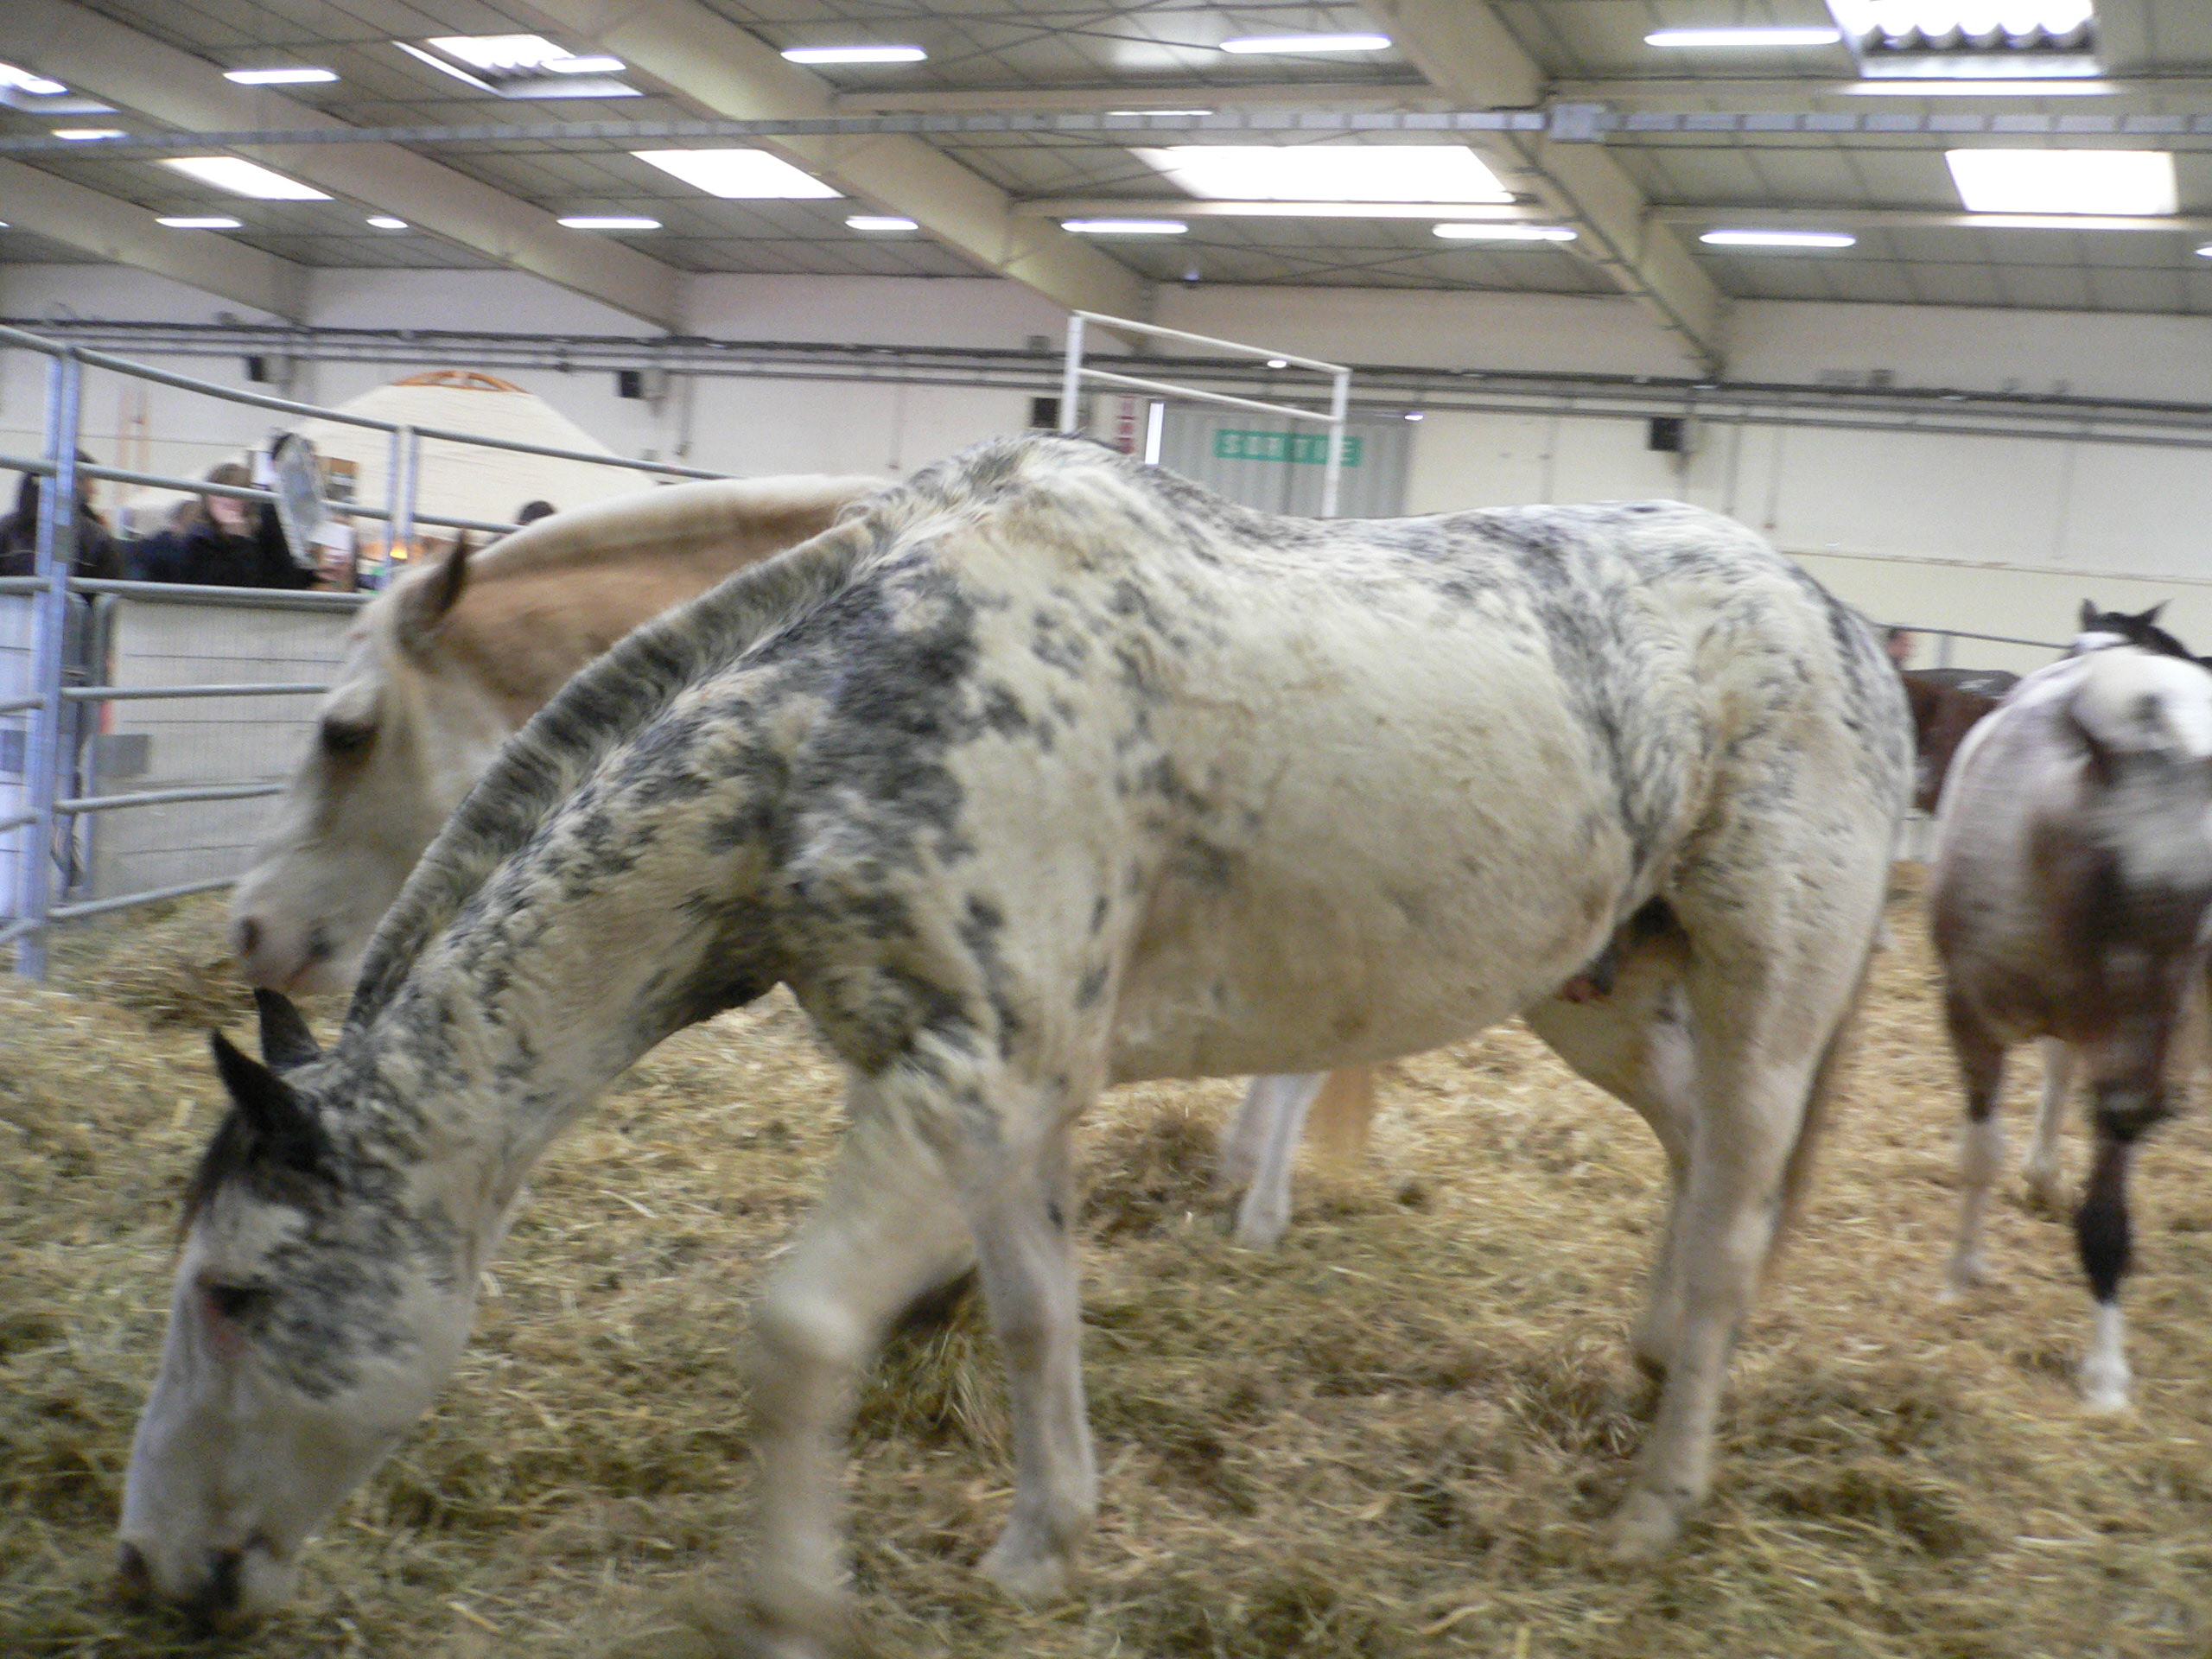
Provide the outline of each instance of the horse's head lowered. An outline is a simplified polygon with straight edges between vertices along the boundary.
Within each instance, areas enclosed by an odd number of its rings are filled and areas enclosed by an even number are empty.
[[[162,1363],[133,1442],[120,1529],[120,1569],[126,1586],[184,1604],[208,1625],[264,1613],[289,1595],[300,1545],[428,1408],[456,1363],[473,1318],[478,1239],[454,1224],[447,1195],[413,1191],[371,1132],[349,1125],[341,1062],[321,1056],[303,1022],[281,996],[261,991],[263,1065],[214,1035],[215,1058],[233,1103],[191,1183]]]

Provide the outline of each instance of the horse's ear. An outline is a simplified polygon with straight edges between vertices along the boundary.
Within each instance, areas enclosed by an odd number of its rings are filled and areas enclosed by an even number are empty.
[[[2093,601],[2085,598],[2080,608],[2078,626],[2081,630],[2085,632],[2090,629],[2096,621],[2100,614]]]
[[[257,987],[252,994],[258,1011],[260,1046],[266,1066],[280,1074],[319,1058],[321,1049],[303,1019],[291,1002],[281,994]]]
[[[2167,602],[2159,601],[2134,619],[2146,628],[2156,624]]]
[[[210,1032],[211,1046],[217,1068],[250,1135],[252,1154],[301,1173],[313,1173],[321,1166],[327,1144],[321,1126],[294,1090],[275,1072],[238,1049],[219,1031]]]
[[[465,531],[456,540],[449,554],[420,580],[408,583],[400,594],[397,634],[402,645],[411,650],[424,645],[458,602],[467,583],[469,557],[474,549]]]

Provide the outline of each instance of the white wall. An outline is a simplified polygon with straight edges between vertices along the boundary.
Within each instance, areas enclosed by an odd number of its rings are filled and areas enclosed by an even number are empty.
[[[1647,451],[1642,421],[1430,411],[1415,436],[1410,511],[1531,501],[1677,496],[1733,514],[1799,555],[1845,596],[1883,618],[2056,638],[2082,594],[2130,607],[2171,596],[2183,632],[2212,642],[2211,453],[2089,442],[1707,423],[1686,461]],[[1732,378],[1814,383],[1826,372],[1887,369],[1897,385],[2200,401],[2212,390],[2212,319],[1765,302],[1737,306],[1732,320]],[[741,473],[820,469],[898,474],[1026,420],[1023,391],[747,378],[702,379],[658,405],[618,399],[609,372],[511,375],[617,450]],[[1201,286],[1162,290],[1157,321],[1342,360],[1433,367],[1677,376],[1683,368],[1669,340],[1626,301],[1542,296]],[[1019,286],[995,280],[699,276],[687,289],[687,329],[728,339],[1021,348],[1036,334],[1059,340],[1064,315]],[[468,328],[619,335],[642,332],[620,315],[515,273],[321,271],[313,277],[313,321],[332,327]],[[193,472],[265,435],[275,417],[93,374],[86,392],[88,448],[107,461],[142,413],[153,470]],[[0,266],[0,315],[209,322],[238,308],[180,286],[116,267]],[[34,447],[42,406],[38,359],[0,352],[0,450]],[[406,372],[404,366],[326,363],[304,366],[292,396],[333,404]],[[236,359],[175,359],[185,373],[243,385]]]

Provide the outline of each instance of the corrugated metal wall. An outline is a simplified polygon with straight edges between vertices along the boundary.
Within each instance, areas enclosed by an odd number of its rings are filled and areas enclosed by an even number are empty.
[[[1309,516],[1319,513],[1327,430],[1318,424],[1274,418],[1247,411],[1171,404],[1166,410],[1160,456],[1161,465],[1206,485],[1230,499],[1266,511]],[[1403,514],[1414,427],[1401,418],[1347,423],[1338,512],[1344,517],[1391,517]]]

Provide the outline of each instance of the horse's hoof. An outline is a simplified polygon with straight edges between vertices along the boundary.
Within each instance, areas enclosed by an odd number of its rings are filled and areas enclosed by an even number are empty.
[[[2094,1415],[2117,1415],[2127,1413],[2132,1408],[2130,1391],[2132,1377],[2125,1373],[2113,1376],[2084,1367],[2080,1377],[2082,1408],[2086,1413]]]
[[[1947,1304],[1955,1304],[1966,1300],[1975,1291],[1990,1284],[1993,1277],[1985,1258],[1976,1254],[1955,1259],[1948,1268],[1937,1294],[1939,1301]]]
[[[2044,1217],[2063,1217],[2069,1213],[2066,1186],[2063,1177],[2056,1170],[2043,1171],[2030,1169],[2024,1173],[2025,1206],[2032,1212]]]
[[[1241,1248],[1255,1250],[1270,1250],[1279,1243],[1287,1231],[1290,1218],[1288,1215],[1260,1211],[1249,1204],[1239,1208],[1231,1233],[1232,1243]]]
[[[1036,1542],[1017,1524],[1010,1524],[980,1564],[979,1572],[1012,1600],[1033,1607],[1056,1600],[1066,1593],[1071,1573],[1065,1555]]]
[[[1682,1524],[1675,1506],[1656,1494],[1642,1488],[1633,1489],[1609,1524],[1606,1554],[1616,1563],[1636,1564],[1656,1560],[1669,1550],[1679,1536]]]

